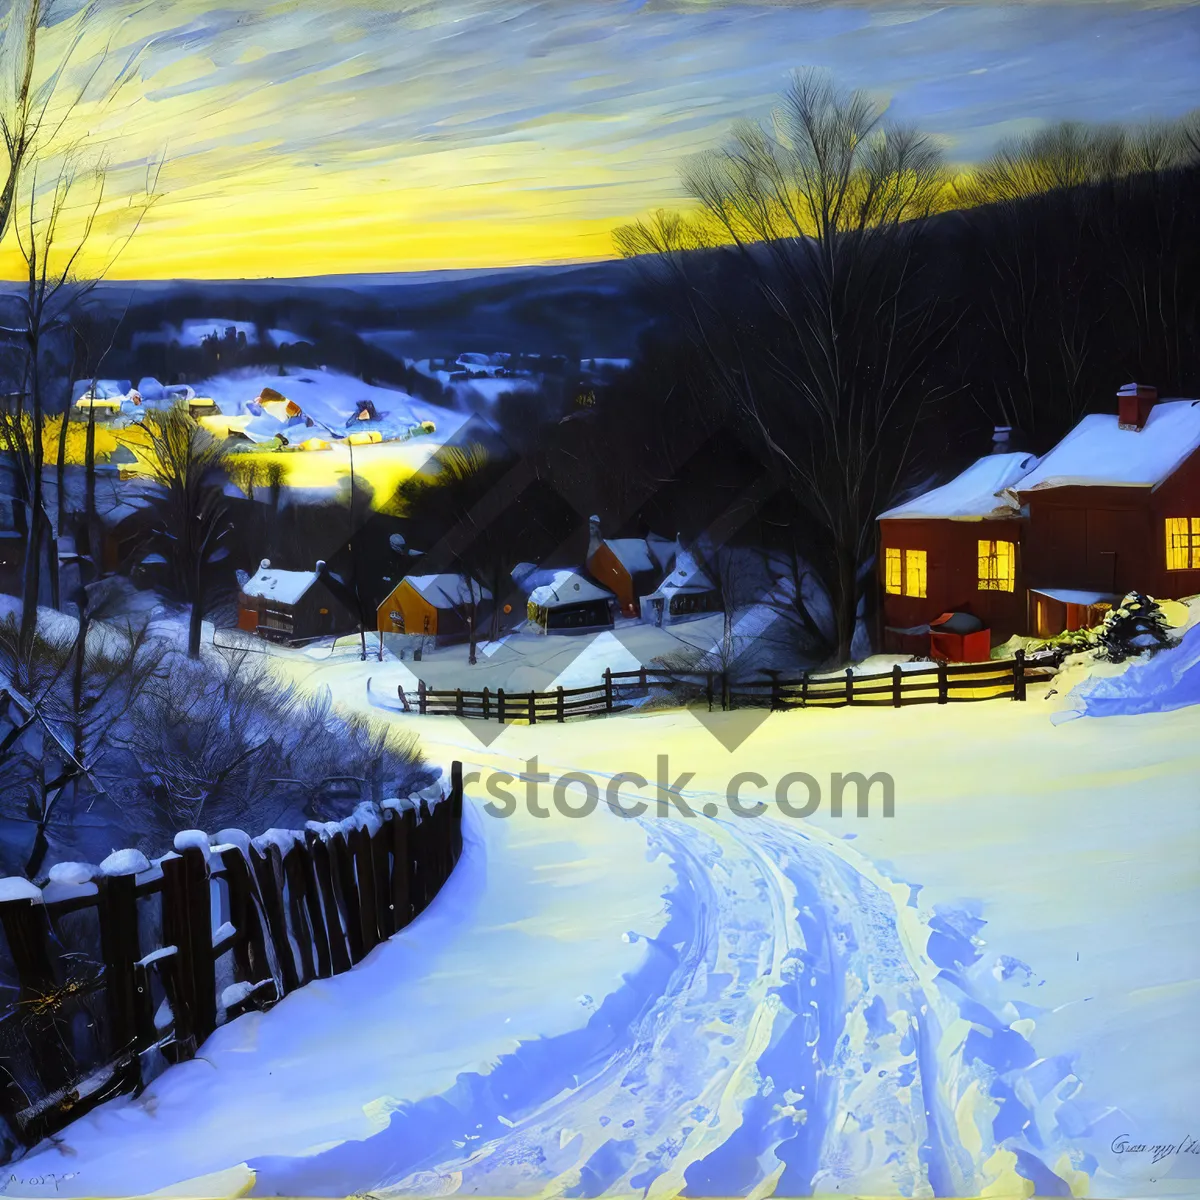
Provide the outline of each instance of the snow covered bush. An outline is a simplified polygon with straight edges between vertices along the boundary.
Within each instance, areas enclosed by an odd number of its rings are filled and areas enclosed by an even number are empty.
[[[1123,662],[1126,658],[1147,652],[1151,652],[1175,644],[1169,633],[1165,616],[1157,602],[1138,592],[1131,592],[1125,596],[1120,605],[1107,613],[1097,635],[1101,659],[1116,663]]]
[[[126,787],[126,804],[147,817],[149,849],[156,850],[181,828],[217,829],[236,826],[252,833],[268,828],[339,817],[362,798],[380,801],[388,795],[407,794],[427,776],[412,735],[334,714],[327,692],[313,699],[280,682],[251,650],[223,651],[200,660],[174,661],[171,672],[149,684],[140,698],[126,740],[139,765]]]
[[[173,645],[132,624],[120,627],[86,619],[81,623],[60,617],[23,640],[15,617],[0,619],[0,874],[39,878],[56,860],[98,861],[116,847],[134,846],[150,855],[168,851],[178,829],[239,827],[254,835],[269,828],[343,816],[360,800],[407,794],[430,779],[410,735],[333,714],[327,694],[314,700],[279,682],[250,651],[212,653],[190,661]]]

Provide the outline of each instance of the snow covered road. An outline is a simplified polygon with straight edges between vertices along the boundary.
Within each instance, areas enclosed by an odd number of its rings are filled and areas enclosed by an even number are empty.
[[[1120,1132],[1165,1140],[1195,1101],[1196,1040],[1180,1036],[1198,999],[1194,711],[1051,726],[1045,706],[1000,704],[943,711],[819,712],[773,716],[732,755],[688,714],[645,715],[552,728],[512,728],[485,750],[455,721],[412,718],[434,760],[510,769],[535,752],[550,773],[589,768],[601,782],[619,768],[649,775],[661,749],[697,775],[686,790],[694,808],[720,798],[733,771],[889,769],[898,781],[896,818],[740,819],[729,815],[621,820],[601,808],[586,819],[485,816],[481,785],[469,813],[467,853],[449,886],[421,919],[347,975],[308,986],[265,1015],[250,1015],[217,1032],[196,1062],[168,1071],[141,1098],[108,1104],[17,1165],[20,1180],[56,1171],[58,1194],[140,1193],[224,1171],[192,1193],[252,1186],[255,1194],[792,1195],[838,1191],[893,1195],[1049,1194],[1164,1195],[1194,1192],[1196,1170],[1179,1161],[1154,1167],[1108,1150]],[[14,1183],[11,1194],[43,1195],[55,1188]],[[1022,745],[1021,755],[982,753],[990,746]]]

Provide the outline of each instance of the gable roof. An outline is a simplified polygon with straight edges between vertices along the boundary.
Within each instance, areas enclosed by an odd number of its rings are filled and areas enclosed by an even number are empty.
[[[645,538],[623,538],[621,539],[605,539],[602,544],[607,547],[630,575],[657,570],[657,565]]]
[[[554,608],[572,604],[611,599],[612,593],[586,578],[577,572],[569,569],[560,569],[550,572],[550,578],[533,589],[529,595],[530,602],[539,607]]]
[[[1019,515],[1019,504],[1006,491],[1028,474],[1038,463],[1037,456],[1023,452],[1007,453],[982,457],[949,482],[904,502],[880,514],[879,519],[907,519],[936,518],[966,520],[1013,517]]]
[[[317,571],[298,571],[282,570],[271,566],[265,559],[255,574],[246,583],[241,590],[247,596],[272,600],[289,605],[295,605],[318,579]]]
[[[421,597],[440,610],[449,609],[476,601],[491,599],[491,592],[476,581],[470,581],[462,574],[442,573],[430,575],[407,576],[401,581],[412,587]],[[473,598],[471,583],[476,591]]]
[[[1151,408],[1142,430],[1120,429],[1116,414],[1095,414],[1087,416],[1010,491],[1020,494],[1066,486],[1158,487],[1200,447],[1200,402],[1183,399],[1160,401]]]
[[[681,549],[677,552],[674,568],[669,576],[663,580],[655,594],[686,592],[705,592],[714,590],[715,586],[704,570],[697,564],[691,551]]]

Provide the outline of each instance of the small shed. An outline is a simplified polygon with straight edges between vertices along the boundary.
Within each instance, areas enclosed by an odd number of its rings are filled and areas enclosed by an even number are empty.
[[[616,599],[611,592],[574,570],[565,568],[533,571],[523,576],[520,582],[528,590],[527,613],[529,622],[541,633],[576,633],[611,628],[613,624],[612,609]]]
[[[672,571],[654,591],[640,598],[641,621],[659,626],[672,624],[722,610],[723,606],[720,591],[708,575],[696,562],[692,552],[680,549],[677,553]]]
[[[469,635],[472,618],[478,633],[490,615],[492,599],[490,591],[479,582],[463,574],[406,575],[379,605],[377,610],[378,628],[381,632],[431,636],[443,641],[461,640]]]
[[[257,572],[242,586],[239,602],[238,627],[268,640],[292,642],[352,631],[358,625],[354,615],[329,586],[325,563],[319,560],[311,571],[283,570],[272,566],[270,560],[263,559]]]

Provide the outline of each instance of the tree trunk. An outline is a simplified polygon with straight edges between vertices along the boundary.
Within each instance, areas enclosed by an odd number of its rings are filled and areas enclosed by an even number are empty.
[[[193,599],[189,618],[188,657],[192,659],[199,659],[200,650],[203,614],[203,586],[198,578],[193,591]]]

